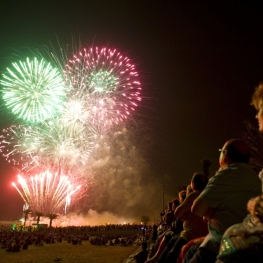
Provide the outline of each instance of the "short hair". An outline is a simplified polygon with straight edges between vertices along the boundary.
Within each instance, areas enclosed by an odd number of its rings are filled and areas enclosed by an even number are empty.
[[[180,191],[178,195],[180,199],[181,198],[183,200],[185,200],[186,196],[186,190],[181,190],[183,191]]]
[[[232,162],[237,162],[248,163],[250,158],[250,149],[248,145],[242,140],[238,139],[232,139],[228,141],[226,146],[225,148],[227,151],[227,155]]]
[[[263,100],[263,82],[261,82],[256,88],[254,94],[253,93],[252,98],[251,105],[255,105],[254,106],[258,111],[259,107],[258,108],[260,100]]]
[[[196,190],[203,190],[206,186],[208,182],[208,177],[202,173],[200,173],[196,172],[196,174],[195,172],[191,180],[191,181],[194,186]]]
[[[175,207],[179,206],[180,204],[179,198],[176,198],[172,200],[172,204],[173,203]]]
[[[172,206],[173,202],[171,201],[169,201],[167,205],[168,206],[170,210],[172,210]]]

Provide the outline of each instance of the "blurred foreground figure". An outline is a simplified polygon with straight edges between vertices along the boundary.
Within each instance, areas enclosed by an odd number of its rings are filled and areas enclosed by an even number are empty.
[[[252,97],[252,102],[250,103],[254,106],[257,111],[256,118],[258,120],[259,130],[262,134],[263,132],[263,83],[261,83],[256,89]],[[248,203],[248,210],[252,216],[256,217],[261,221],[259,222],[263,223],[263,193],[262,195],[255,198],[252,198]],[[259,173],[259,177],[263,182],[263,170]]]
[[[221,262],[230,263],[235,262],[242,263],[248,262],[259,263],[263,262],[263,196],[261,192],[261,196],[254,197],[248,201],[247,208],[250,213],[244,220],[243,223],[234,225],[232,226],[226,231],[222,240],[221,247],[218,257],[218,263]],[[252,100],[252,104],[257,109],[256,119],[258,120],[259,130],[263,134],[263,83],[261,83],[256,89],[253,95]],[[263,182],[263,170],[259,173],[259,177]]]

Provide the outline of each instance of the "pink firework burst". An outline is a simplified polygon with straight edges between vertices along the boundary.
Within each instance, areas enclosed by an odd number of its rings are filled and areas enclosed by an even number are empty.
[[[85,48],[72,58],[68,62],[64,73],[69,92],[73,98],[77,98],[85,101],[85,106],[88,109],[90,121],[96,124],[102,124],[106,126],[119,123],[127,119],[135,109],[138,104],[141,100],[141,84],[139,80],[139,76],[135,68],[135,66],[128,57],[124,56],[115,49],[103,48],[95,48],[85,49]]]

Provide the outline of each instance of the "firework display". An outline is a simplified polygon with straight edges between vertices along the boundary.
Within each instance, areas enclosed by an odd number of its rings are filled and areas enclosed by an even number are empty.
[[[32,136],[32,131],[30,131],[30,127],[26,128],[25,126],[21,125],[11,125],[11,126],[5,129],[3,129],[2,134],[0,137],[0,150],[8,162],[12,162],[15,165],[28,166],[28,164],[32,162],[32,160],[31,156],[27,154],[28,149],[30,149],[30,145],[32,145],[34,141],[34,139]]]
[[[117,124],[128,118],[128,117],[135,108],[140,100],[141,85],[135,67],[131,62],[129,58],[122,55],[116,49],[96,48],[84,49],[67,62],[65,73],[64,74],[66,83],[74,97],[80,98],[87,102],[87,107],[89,111],[89,117],[91,122],[97,122],[103,125]]]
[[[0,83],[2,87],[2,96],[6,105],[18,119],[18,123],[4,129],[0,138],[0,150],[7,161],[12,163],[24,172],[18,178],[18,184],[12,183],[26,204],[32,209],[47,213],[59,211],[64,206],[66,212],[73,196],[79,192],[80,184],[73,186],[70,182],[78,176],[83,179],[83,173],[89,162],[94,147],[98,146],[105,133],[109,136],[111,129],[117,125],[122,125],[132,114],[141,99],[141,86],[138,74],[129,58],[121,54],[115,49],[91,47],[93,48],[81,49],[64,65],[57,63],[61,60],[52,54],[50,63],[43,58],[39,59],[35,57],[31,60],[27,58],[25,62],[12,63],[12,69],[8,68]],[[66,170],[67,176],[60,174]]]
[[[7,68],[8,73],[3,75],[3,80],[1,81],[3,97],[7,107],[11,109],[14,114],[28,122],[39,122],[57,115],[62,110],[63,102],[65,98],[65,89],[62,76],[57,69],[52,67],[50,63],[48,63],[43,59],[39,60],[35,57],[32,61],[27,57],[26,62],[12,63],[13,69]]]
[[[62,167],[68,171],[79,169],[85,164],[93,148],[95,132],[89,127],[81,125],[81,123],[75,123],[74,126],[64,125],[63,120],[59,119],[55,119],[51,122],[47,123],[42,123],[41,125],[33,126],[13,125],[8,128],[3,130],[3,135],[0,136],[0,149],[6,159],[16,165],[20,166],[22,170],[29,171],[50,168],[57,168]]]
[[[46,171],[29,178],[18,175],[18,181],[19,185],[13,182],[12,184],[16,189],[26,204],[29,204],[29,207],[35,211],[40,211],[44,213],[50,213],[60,211],[65,205],[69,205],[69,201],[72,195],[80,189],[81,185],[73,185],[70,181],[68,176],[64,175],[60,175],[57,173],[53,173]]]

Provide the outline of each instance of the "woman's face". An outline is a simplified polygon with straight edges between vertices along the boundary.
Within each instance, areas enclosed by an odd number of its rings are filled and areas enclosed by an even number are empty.
[[[263,102],[262,99],[259,103],[258,107],[258,111],[256,115],[257,121],[258,119],[259,130],[262,134],[263,132]]]

